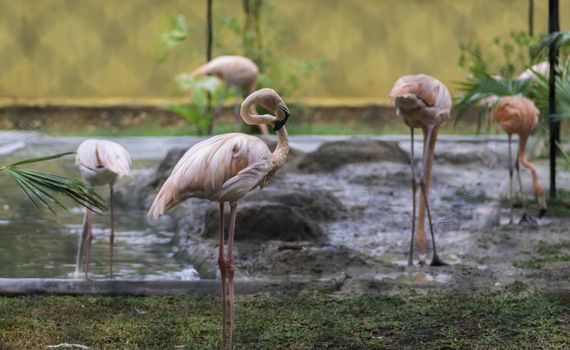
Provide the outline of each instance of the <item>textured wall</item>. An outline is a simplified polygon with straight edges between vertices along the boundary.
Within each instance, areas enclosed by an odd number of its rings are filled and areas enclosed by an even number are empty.
[[[141,98],[174,96],[173,76],[200,63],[204,56],[204,26],[205,0],[0,0],[0,97],[45,98],[87,98],[98,97]],[[297,94],[301,96],[335,98],[384,98],[396,78],[405,73],[423,72],[435,75],[451,86],[463,76],[457,66],[458,42],[495,37],[497,33],[527,29],[527,0],[267,0],[272,8],[272,18],[291,31],[291,36],[281,50],[283,55],[290,57],[326,59],[327,64],[319,77],[309,80]],[[155,62],[160,33],[168,26],[169,17],[178,13],[185,13],[193,29],[190,43],[166,64],[158,66]],[[214,0],[216,17],[230,15],[242,20],[241,0]],[[535,30],[546,31],[547,0],[537,0]],[[562,30],[569,30],[570,24],[570,0],[561,0]],[[233,37],[221,38],[230,54],[239,52]],[[214,55],[223,54],[218,48]]]

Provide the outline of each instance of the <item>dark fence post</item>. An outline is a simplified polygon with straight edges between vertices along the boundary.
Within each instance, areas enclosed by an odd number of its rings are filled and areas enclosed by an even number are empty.
[[[212,1],[214,0],[207,0],[207,61],[210,61],[212,58],[213,32],[212,23]]]
[[[554,41],[550,46],[549,51],[549,62],[550,66],[549,79],[549,118],[550,140],[550,199],[555,199],[557,195],[556,186],[556,166],[557,144],[560,139],[560,120],[556,115],[556,74],[558,62],[558,50]],[[549,33],[559,32],[559,4],[558,0],[549,0]]]

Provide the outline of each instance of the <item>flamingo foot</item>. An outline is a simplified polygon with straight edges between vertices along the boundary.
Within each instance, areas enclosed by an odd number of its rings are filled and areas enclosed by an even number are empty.
[[[519,226],[520,224],[524,224],[537,225],[538,223],[537,219],[525,212],[524,212],[519,222]]]
[[[448,264],[441,259],[437,254],[433,254],[435,255],[432,258],[432,262],[431,260],[430,266],[447,266]]]

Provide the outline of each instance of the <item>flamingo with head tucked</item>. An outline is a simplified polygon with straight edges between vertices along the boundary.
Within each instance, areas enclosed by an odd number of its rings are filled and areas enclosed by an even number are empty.
[[[192,78],[205,75],[212,75],[221,79],[228,87],[233,86],[237,87],[247,96],[251,94],[255,89],[257,81],[259,70],[257,66],[251,59],[241,56],[219,56],[194,70],[191,74]],[[268,135],[268,127],[264,124],[258,124],[263,135]],[[223,106],[223,100],[222,103],[215,108],[214,113],[214,118],[217,118]],[[251,114],[256,114],[255,107],[252,106]],[[240,118],[239,114],[235,113],[238,124]]]
[[[446,265],[440,258],[437,253],[431,215],[428,198],[432,166],[436,140],[439,129],[443,122],[449,119],[452,103],[450,94],[445,85],[438,80],[428,75],[419,74],[404,76],[397,80],[389,96],[395,105],[397,114],[411,130],[411,159],[413,206],[411,241],[409,251],[408,264],[413,265],[414,237],[419,257],[419,261],[421,265],[425,264],[425,259],[427,255],[427,245],[425,229],[425,213],[427,209],[428,219],[432,242],[432,266]],[[422,160],[422,168],[419,179],[416,179],[414,168],[414,128],[421,128],[424,135],[424,150]],[[421,190],[421,198],[419,206],[418,226],[417,231],[415,227],[416,211],[416,192],[418,184]]]
[[[520,188],[520,193],[523,210],[523,214],[520,221],[534,223],[536,220],[526,212],[526,198],[523,191],[522,183],[520,173],[520,163],[530,170],[532,176],[533,192],[539,204],[539,212],[538,216],[541,217],[545,214],[547,208],[546,203],[545,191],[539,180],[535,167],[526,157],[525,152],[527,142],[530,135],[537,126],[539,119],[539,111],[532,100],[521,96],[508,96],[499,98],[499,99],[491,111],[491,115],[508,135],[509,145],[509,186],[510,216],[510,222],[513,223],[513,191],[512,178],[514,173],[513,168],[517,170],[517,175]],[[512,134],[517,134],[519,137],[519,147],[517,159],[513,164],[511,152],[511,144]]]
[[[273,153],[260,138],[240,133],[232,133],[215,136],[199,143],[190,148],[177,164],[157,195],[149,211],[149,217],[155,219],[178,203],[183,198],[196,197],[218,202],[220,215],[219,236],[219,250],[218,261],[221,278],[223,312],[222,313],[222,332],[221,347],[225,350],[226,338],[226,281],[229,293],[230,309],[230,348],[234,350],[234,268],[232,258],[232,252],[238,200],[257,187],[263,188],[276,171],[285,163],[289,149],[287,132],[284,126],[289,116],[289,111],[283,100],[274,90],[265,88],[251,94],[242,102],[240,114],[245,123],[252,125],[273,124],[277,135],[277,145]],[[231,210],[227,252],[224,256],[224,202],[229,202]],[[256,103],[273,112],[276,116],[251,114],[252,108]]]
[[[110,246],[110,258],[109,277],[113,278],[113,254],[114,234],[113,185],[118,177],[127,176],[131,176],[131,158],[129,154],[121,145],[111,141],[103,140],[90,139],[81,143],[77,151],[75,164],[84,180],[88,183],[94,186],[108,185],[110,189],[110,234],[109,238]],[[85,215],[82,234],[79,241],[75,274],[77,276],[83,273],[84,268],[85,278],[88,278],[88,273],[90,261],[90,253],[92,238],[92,229],[93,213],[91,209],[87,207]]]

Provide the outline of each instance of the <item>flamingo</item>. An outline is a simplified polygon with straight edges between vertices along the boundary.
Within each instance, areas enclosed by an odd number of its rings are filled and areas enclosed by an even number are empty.
[[[222,305],[222,329],[221,348],[226,349],[226,279],[228,285],[230,308],[230,348],[234,350],[234,268],[232,260],[232,251],[238,200],[257,187],[263,188],[275,172],[285,163],[289,149],[287,132],[284,126],[289,116],[289,111],[283,100],[274,90],[266,88],[250,94],[242,103],[240,113],[241,117],[247,124],[256,125],[274,123],[274,129],[277,134],[277,145],[273,154],[260,138],[240,133],[231,133],[214,136],[191,147],[179,161],[155,198],[147,216],[155,220],[162,214],[180,202],[181,198],[194,197],[215,201],[219,203],[220,222],[218,263],[221,277]],[[224,202],[229,202],[231,212],[230,219],[227,253],[224,257]],[[256,103],[274,112],[275,116],[271,115],[256,115],[251,113]]]
[[[93,186],[109,185],[110,191],[110,234],[109,238],[110,246],[110,260],[109,275],[112,280],[113,277],[113,254],[114,232],[113,189],[113,185],[118,177],[127,176],[131,176],[131,158],[128,152],[120,145],[114,142],[105,140],[89,139],[80,144],[77,151],[75,165],[79,170],[83,179]],[[93,211],[88,207],[85,212],[82,235],[79,240],[75,274],[77,276],[81,275],[82,271],[82,264],[84,264],[85,272],[85,278],[87,278],[89,269],[91,244],[93,236],[92,231]]]
[[[499,99],[491,111],[492,116],[508,135],[509,149],[509,189],[510,213],[510,223],[513,223],[513,187],[512,183],[513,171],[513,165],[516,170],[520,188],[520,192],[523,209],[523,213],[520,222],[530,222],[535,223],[536,220],[526,212],[526,199],[523,191],[520,173],[520,163],[531,171],[533,185],[533,192],[539,204],[539,218],[544,216],[547,207],[546,204],[545,191],[538,178],[536,170],[533,164],[527,160],[525,153],[526,145],[528,138],[538,124],[539,112],[533,101],[525,97],[519,96],[507,96]],[[513,164],[511,152],[511,146],[512,134],[517,134],[519,137],[519,147],[517,160]]]
[[[425,265],[425,260],[427,253],[427,246],[425,228],[425,213],[427,209],[428,219],[432,242],[432,257],[431,266],[441,266],[446,264],[437,254],[436,246],[428,198],[431,174],[435,145],[439,129],[443,122],[449,119],[452,103],[449,91],[443,83],[429,75],[419,74],[417,75],[406,75],[397,80],[389,95],[390,99],[394,102],[397,114],[410,129],[411,137],[411,161],[413,205],[411,240],[408,259],[408,265],[413,265],[414,236],[416,236],[416,248],[418,252],[420,265]],[[424,148],[422,160],[422,169],[419,180],[416,177],[414,169],[414,128],[421,128],[424,135]],[[419,206],[418,226],[417,231],[415,226],[416,210],[416,194],[418,183],[421,190],[421,199]]]
[[[196,69],[191,73],[191,77],[195,77],[207,75],[212,75],[218,77],[228,86],[237,86],[246,96],[251,94],[255,89],[257,81],[259,70],[257,66],[251,59],[241,56],[220,56],[213,59]],[[259,124],[259,128],[264,136],[268,136],[268,127],[264,124]],[[217,118],[223,105],[221,104],[215,108],[214,114],[214,118]],[[240,116],[235,113],[238,124]],[[252,110],[252,114],[256,114],[256,110]]]
[[[549,77],[550,73],[550,65],[548,61],[544,61],[534,65],[531,67],[527,69],[517,77],[518,80],[529,79],[537,80],[537,73],[547,78]]]

